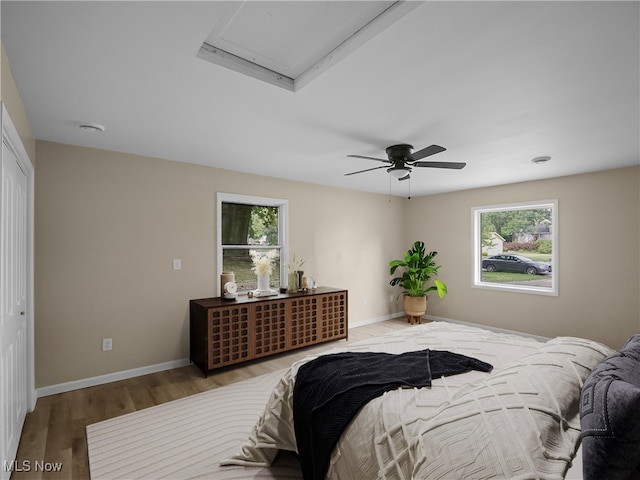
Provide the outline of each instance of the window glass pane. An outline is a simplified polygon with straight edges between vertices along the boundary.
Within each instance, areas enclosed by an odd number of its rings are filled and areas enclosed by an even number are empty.
[[[537,293],[557,294],[557,273],[553,267],[557,262],[557,206],[555,201],[527,204],[473,208],[474,224],[474,286],[507,289]]]
[[[257,287],[257,274],[252,270],[253,263],[249,253],[250,248],[223,248],[223,271],[233,271],[235,276],[235,280],[239,290],[243,291],[248,290],[255,290]],[[277,290],[280,286],[280,254],[274,261],[272,273],[270,277],[270,287]],[[260,250],[261,249],[252,247],[252,249]]]
[[[222,202],[222,245],[266,245],[270,246],[279,245],[278,219],[279,207],[242,204]]]

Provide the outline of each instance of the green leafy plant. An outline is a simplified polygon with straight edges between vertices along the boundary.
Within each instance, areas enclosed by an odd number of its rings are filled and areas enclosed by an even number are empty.
[[[396,276],[390,281],[390,285],[394,286],[398,285],[404,289],[406,294],[410,296],[417,297],[423,296],[432,291],[436,291],[441,299],[447,294],[447,287],[440,279],[433,279],[433,284],[428,285],[433,276],[437,276],[441,265],[436,265],[434,258],[438,252],[432,251],[427,254],[425,249],[424,242],[420,241],[416,241],[411,248],[403,256],[403,260],[393,260],[389,262],[390,270],[390,274],[394,275],[397,269],[401,267],[404,269],[401,276]]]

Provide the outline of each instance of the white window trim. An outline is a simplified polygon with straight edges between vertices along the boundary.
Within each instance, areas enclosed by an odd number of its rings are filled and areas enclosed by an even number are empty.
[[[472,287],[474,288],[543,295],[558,296],[558,253],[559,249],[558,236],[559,225],[558,220],[558,199],[524,202],[477,207],[471,207],[472,255]],[[480,217],[483,213],[507,210],[548,208],[552,207],[552,268],[552,288],[521,285],[511,285],[486,282],[481,281],[482,242],[481,221]]]
[[[217,267],[216,284],[217,286],[216,293],[221,291],[220,279],[222,271],[223,259],[223,252],[221,240],[222,236],[222,203],[231,203],[279,207],[278,223],[279,245],[281,257],[280,266],[280,272],[281,286],[286,279],[285,272],[288,256],[288,200],[267,197],[263,197],[217,192],[216,205],[216,233]]]

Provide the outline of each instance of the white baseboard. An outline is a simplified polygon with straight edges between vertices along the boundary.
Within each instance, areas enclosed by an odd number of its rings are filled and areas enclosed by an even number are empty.
[[[112,382],[126,379],[189,365],[189,359],[183,359],[132,369],[79,380],[41,387],[36,390],[36,398],[62,393],[83,388],[100,385]],[[348,328],[355,328],[399,317],[405,315],[402,311],[394,314],[371,318],[350,324]]]
[[[100,385],[112,382],[167,370],[174,368],[179,368],[190,364],[189,358],[177,360],[132,369],[98,376],[69,382],[42,387],[35,390],[38,398],[88,387]]]
[[[183,359],[127,370],[59,384],[42,387],[36,389],[36,398],[62,393],[78,389],[99,385],[171,369],[183,367],[190,364],[189,358]],[[540,336],[504,329],[446,318],[429,315],[425,315],[423,318],[434,321],[439,321],[462,324],[485,329],[501,333],[506,333],[530,337],[542,341],[547,341],[549,338]],[[395,313],[371,318],[355,322],[349,325],[349,329],[356,328],[400,317],[405,316],[405,312],[397,312]]]

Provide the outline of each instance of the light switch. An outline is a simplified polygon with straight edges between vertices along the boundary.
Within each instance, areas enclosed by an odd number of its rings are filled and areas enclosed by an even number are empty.
[[[181,270],[181,259],[173,259],[173,270]]]

